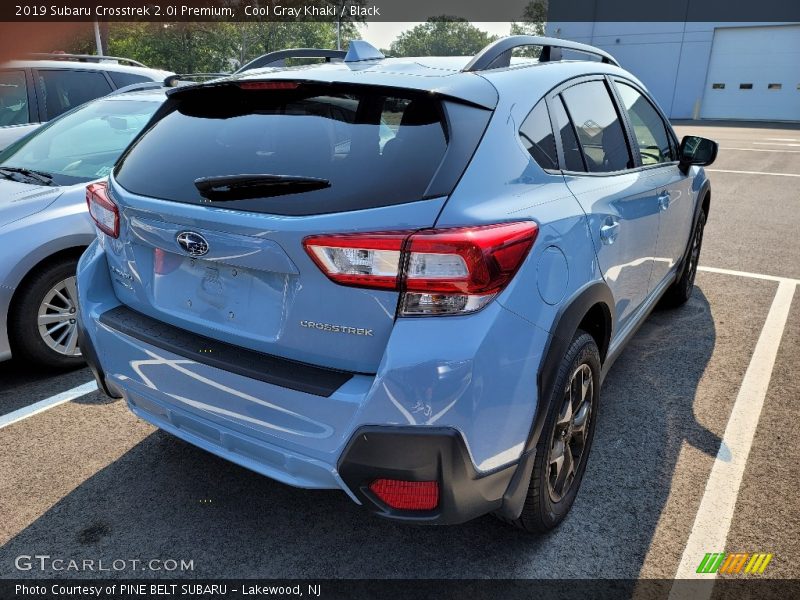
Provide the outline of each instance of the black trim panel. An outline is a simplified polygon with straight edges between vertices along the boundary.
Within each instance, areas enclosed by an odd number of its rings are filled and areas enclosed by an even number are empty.
[[[99,319],[101,324],[143,342],[206,365],[271,384],[314,395],[328,397],[353,377],[354,373],[325,368],[262,353],[195,334],[152,318],[121,305],[102,314]]]
[[[477,472],[461,435],[457,430],[445,427],[365,426],[357,430],[342,453],[337,469],[344,482],[368,510],[384,518],[426,524],[452,524],[461,523],[494,511],[501,506],[503,494],[516,470],[516,463],[486,474]],[[429,511],[396,510],[386,505],[369,490],[369,484],[380,477],[408,481],[439,481],[439,503],[436,509]]]

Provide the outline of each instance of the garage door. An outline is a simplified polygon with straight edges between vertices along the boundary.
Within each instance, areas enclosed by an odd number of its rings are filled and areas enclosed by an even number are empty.
[[[715,31],[701,114],[703,118],[719,118],[769,120],[800,120],[800,25],[785,26],[720,28]]]

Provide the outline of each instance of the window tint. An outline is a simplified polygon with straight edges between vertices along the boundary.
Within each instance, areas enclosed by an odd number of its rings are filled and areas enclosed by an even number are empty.
[[[519,135],[524,145],[534,160],[544,169],[558,169],[558,163],[554,137],[547,107],[545,101],[540,101],[533,109],[523,123],[519,131]]]
[[[621,123],[604,82],[600,81],[591,81],[573,86],[562,93],[568,112],[577,132],[589,172],[610,172],[632,168],[633,165]]]
[[[18,125],[30,122],[26,80],[24,71],[19,70],[0,71],[0,126]]]
[[[662,163],[674,160],[669,137],[662,118],[647,98],[634,88],[622,82],[617,82],[617,87],[623,104],[629,116],[636,143],[638,145],[643,165],[648,165]]]
[[[102,72],[60,70],[38,70],[39,89],[45,110],[46,120],[50,120],[71,109],[91,100],[110,93],[112,89]]]
[[[153,81],[152,79],[143,75],[128,73],[108,71],[108,73],[115,85],[119,88],[138,83]]]
[[[560,135],[564,157],[564,170],[581,172],[586,170],[581,151],[573,126],[568,117],[564,107],[562,99],[559,95],[552,104],[554,115]]]
[[[448,148],[442,112],[438,99],[416,94],[406,97],[366,86],[331,87],[306,84],[291,90],[241,90],[232,86],[188,92],[174,110],[157,122],[125,155],[114,173],[119,185],[137,194],[198,205],[208,203],[194,184],[196,179],[242,174],[284,175],[325,180],[330,185],[312,190],[300,189],[279,193],[276,187],[226,201],[224,208],[287,215],[322,214],[422,200]]]

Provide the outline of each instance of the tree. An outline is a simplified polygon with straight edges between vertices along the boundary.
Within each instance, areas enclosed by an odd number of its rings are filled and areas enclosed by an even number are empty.
[[[533,0],[527,4],[523,12],[522,19],[520,22],[512,22],[511,27],[511,35],[530,35],[541,36],[545,34],[545,25],[547,18],[547,4],[546,0]]]
[[[485,32],[470,24],[466,19],[444,16],[429,18],[426,22],[401,33],[396,40],[391,43],[390,54],[397,56],[457,56],[474,55],[485,46],[498,38]]]
[[[524,9],[521,22],[511,22],[510,35],[524,35],[541,36],[545,35],[545,24],[547,16],[547,4],[546,0],[533,0],[527,4],[525,9]],[[541,47],[533,46],[528,46],[515,51],[514,55],[530,58],[538,58],[541,52]]]

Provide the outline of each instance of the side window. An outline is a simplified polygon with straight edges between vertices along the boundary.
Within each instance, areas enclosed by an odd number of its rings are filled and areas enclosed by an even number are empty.
[[[553,132],[546,103],[542,100],[532,110],[521,125],[519,132],[520,139],[534,160],[544,169],[559,169]]]
[[[561,96],[557,96],[552,104],[555,119],[559,130],[564,156],[564,169],[568,171],[582,172],[586,170],[581,151],[575,132],[574,128],[565,110]]]
[[[112,91],[111,87],[102,72],[61,70],[38,70],[38,76],[39,88],[45,109],[46,119],[50,120],[71,109],[88,101],[107,94]]]
[[[152,79],[142,75],[120,72],[109,71],[108,73],[115,85],[119,88],[138,83],[151,82]]]
[[[589,81],[566,89],[562,94],[568,112],[577,134],[589,172],[612,172],[634,167],[633,163],[620,120],[605,84],[603,81]]]
[[[620,97],[629,117],[635,138],[635,141],[639,148],[643,166],[669,162],[674,160],[669,136],[662,118],[650,101],[637,90],[631,86],[622,82],[616,82]]]
[[[30,122],[28,99],[25,72],[21,70],[0,71],[0,127],[4,126],[25,124]]]

